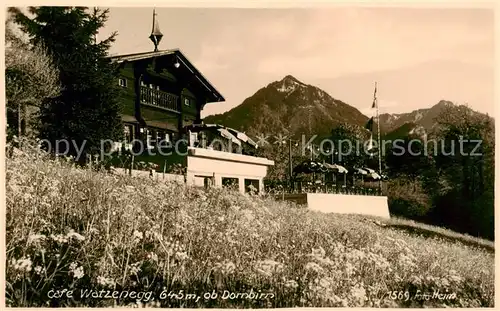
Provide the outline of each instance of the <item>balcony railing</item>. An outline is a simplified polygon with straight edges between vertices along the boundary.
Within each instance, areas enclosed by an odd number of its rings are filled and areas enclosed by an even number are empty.
[[[155,106],[177,112],[181,112],[178,105],[178,96],[177,95],[153,89],[147,87],[141,86],[140,95],[141,104],[142,103]]]

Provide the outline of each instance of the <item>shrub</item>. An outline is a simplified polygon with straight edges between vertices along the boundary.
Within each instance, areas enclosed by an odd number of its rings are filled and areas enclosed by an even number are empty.
[[[423,189],[421,185],[418,181],[399,178],[388,181],[387,193],[389,208],[391,215],[395,215],[410,218],[419,218],[425,216],[431,207],[431,203],[430,199]]]

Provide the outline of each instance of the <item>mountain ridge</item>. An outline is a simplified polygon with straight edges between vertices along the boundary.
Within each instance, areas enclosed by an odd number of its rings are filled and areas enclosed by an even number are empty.
[[[273,81],[258,90],[239,105],[221,114],[210,115],[203,119],[205,123],[218,123],[247,133],[254,136],[263,135],[276,135],[283,134],[296,137],[302,134],[328,137],[332,129],[341,124],[347,123],[363,129],[370,118],[356,108],[332,96],[321,88],[306,83],[289,74],[280,80]],[[446,107],[459,107],[464,105],[457,105],[450,101],[442,99],[436,104],[428,108],[422,108],[404,113],[380,113],[380,126],[382,135],[393,136],[397,133],[414,132],[421,135],[431,131],[437,123],[436,119]],[[468,108],[476,113],[483,114]]]

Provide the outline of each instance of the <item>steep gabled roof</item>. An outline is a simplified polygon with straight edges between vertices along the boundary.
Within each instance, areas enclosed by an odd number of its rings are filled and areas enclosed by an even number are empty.
[[[169,55],[173,55],[177,56],[178,61],[182,64],[195,76],[198,81],[208,92],[212,96],[209,96],[209,102],[221,102],[225,101],[224,97],[217,90],[198,70],[187,58],[179,49],[167,49],[169,50],[164,50],[148,52],[121,55],[117,55],[107,56],[111,60],[119,63],[126,62],[132,62],[144,59],[154,58]]]

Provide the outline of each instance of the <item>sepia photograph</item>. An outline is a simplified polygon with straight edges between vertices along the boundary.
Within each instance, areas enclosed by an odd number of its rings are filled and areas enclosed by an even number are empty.
[[[494,308],[495,295],[495,194],[495,7],[408,5],[371,5],[337,4],[222,7],[206,5],[110,6],[5,6],[5,100],[4,104],[5,208],[2,300],[7,308],[207,308],[230,309],[309,308]]]

